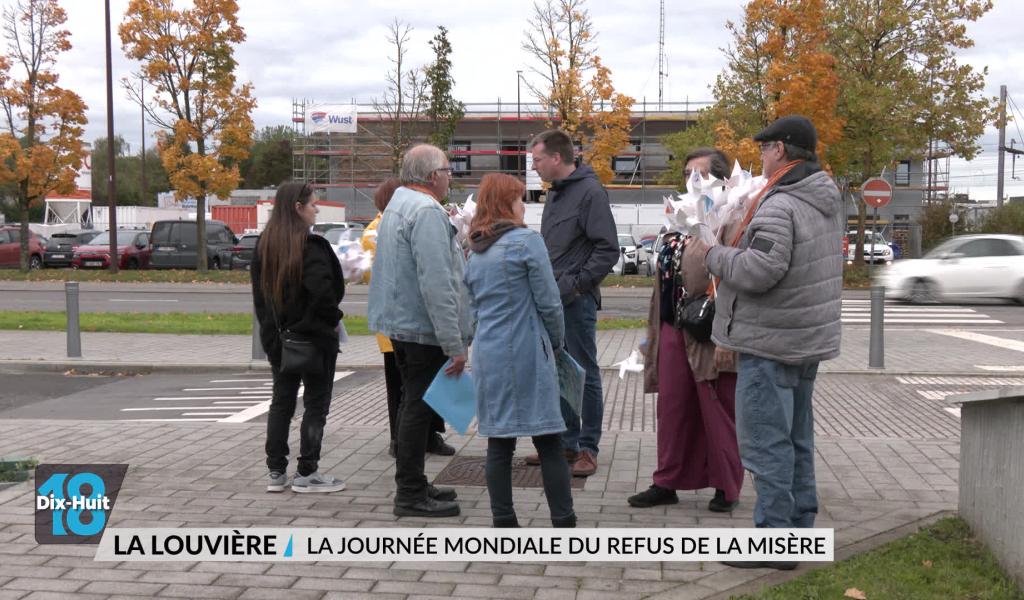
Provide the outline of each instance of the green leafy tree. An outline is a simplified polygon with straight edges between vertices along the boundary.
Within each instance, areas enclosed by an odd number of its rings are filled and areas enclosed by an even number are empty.
[[[846,121],[835,167],[837,176],[855,185],[908,157],[922,157],[928,147],[942,146],[952,154],[969,160],[979,151],[977,141],[987,122],[994,120],[994,102],[982,96],[985,74],[957,61],[956,52],[974,45],[966,33],[966,24],[976,20],[993,7],[990,0],[829,0],[830,46],[837,60],[836,67],[841,83],[839,108]],[[858,238],[855,256],[862,261],[867,205],[858,197]]]
[[[156,149],[149,149],[146,153],[146,190],[142,190],[142,154],[130,154],[127,142],[120,136],[116,136],[114,145],[118,185],[117,190],[117,205],[122,206],[156,206],[158,193],[166,192],[171,189],[168,178]],[[106,186],[108,167],[107,138],[98,138],[93,142],[91,158],[92,203],[97,206],[109,206]]]
[[[431,124],[430,143],[445,149],[451,140],[458,122],[462,119],[465,113],[465,104],[451,96],[455,82],[451,73],[452,65],[450,58],[452,48],[447,36],[448,32],[444,26],[438,26],[438,32],[429,44],[435,55],[434,62],[424,68],[427,98],[424,112]]]
[[[293,146],[295,134],[291,128],[284,126],[267,127],[257,132],[248,157],[240,163],[240,171],[242,178],[242,186],[251,189],[274,187],[291,178],[292,171]]]

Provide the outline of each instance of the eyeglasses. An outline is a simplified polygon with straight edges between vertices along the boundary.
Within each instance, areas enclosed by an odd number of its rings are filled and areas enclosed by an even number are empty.
[[[451,167],[443,167],[445,168],[441,168],[435,169],[435,172],[442,172],[446,174],[450,177],[453,175],[453,171]]]
[[[777,141],[772,141],[768,142],[763,142],[759,144],[760,152],[764,153],[772,148],[776,145]]]

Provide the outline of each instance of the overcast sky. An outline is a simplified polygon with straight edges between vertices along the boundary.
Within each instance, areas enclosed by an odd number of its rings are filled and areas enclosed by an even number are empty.
[[[438,25],[448,27],[457,97],[465,102],[506,102],[515,110],[517,69],[530,79],[530,68],[537,66],[520,48],[533,4],[531,0],[452,0],[435,4],[405,0],[376,0],[372,2],[297,0],[282,2],[240,0],[240,23],[246,29],[247,39],[236,51],[240,81],[252,81],[259,104],[253,116],[257,127],[290,124],[292,98],[308,98],[326,102],[365,102],[381,95],[392,49],[387,42],[388,25],[395,17],[413,26],[407,59],[411,65],[427,64],[433,56],[428,44]],[[698,2],[666,1],[665,43],[668,75],[664,85],[665,101],[711,101],[709,87],[726,62],[720,49],[731,43],[725,21],[741,19],[741,0],[705,0]],[[588,0],[586,4],[597,31],[598,54],[612,70],[615,88],[636,98],[658,101],[658,0]],[[86,140],[106,137],[103,2],[99,0],[64,0],[73,49],[60,57],[57,67],[63,85],[77,91],[89,106]],[[1024,50],[1019,41],[1019,28],[1024,9],[1022,0],[996,0],[994,9],[968,28],[977,45],[962,54],[962,59],[978,68],[988,66],[987,95],[998,96],[999,84],[1005,84],[1019,109],[1024,109]],[[950,187],[979,199],[995,199],[997,134],[991,127],[981,141],[983,153],[973,161],[952,160]],[[134,152],[141,141],[141,115],[118,84],[114,91],[116,133],[126,137]],[[116,29],[128,4],[127,0],[111,0],[114,43],[113,66],[115,81],[133,74],[138,66],[123,56]],[[1008,156],[1006,183],[1008,193],[1024,195],[1024,159],[1016,170],[1023,181],[1011,181]],[[1006,137],[1024,147],[1024,137],[1012,122]],[[154,143],[152,124],[146,126],[148,146]],[[524,86],[522,100],[529,100]]]

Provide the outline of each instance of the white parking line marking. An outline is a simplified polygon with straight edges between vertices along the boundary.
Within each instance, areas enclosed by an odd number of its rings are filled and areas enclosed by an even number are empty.
[[[249,408],[249,405],[240,405],[236,406],[221,406],[217,407],[199,406],[186,406],[168,407],[164,406],[158,407],[142,407],[124,408],[120,410],[123,412],[154,411],[173,410],[204,410],[214,408],[235,408],[244,409]]]
[[[263,400],[227,400],[223,401],[215,401],[211,403],[215,405],[226,404],[243,404],[250,405],[259,404]]]
[[[1004,321],[983,318],[975,319],[940,319],[934,318],[930,319],[926,318],[885,318],[884,323],[905,323],[928,324],[1000,324]],[[840,322],[847,323],[870,323],[870,318],[849,318],[843,317]]]
[[[272,379],[259,378],[261,379],[235,379],[215,380],[211,380],[210,383],[243,383],[272,382]]]
[[[216,418],[170,418],[166,419],[124,419],[125,422],[216,422],[220,420]]]
[[[182,390],[187,392],[191,391],[224,391],[247,390],[259,390],[266,391],[266,388],[261,386],[257,386],[255,387],[224,387],[202,388],[185,388]]]
[[[235,396],[186,396],[184,397],[159,397],[152,399],[156,401],[173,401],[196,400],[240,400],[238,401],[255,399],[255,396],[249,396],[242,398]],[[263,397],[270,398],[271,394],[264,394]]]
[[[183,416],[225,416],[235,414],[230,412],[203,412],[201,413],[183,413]]]
[[[983,370],[990,371],[1019,372],[1024,372],[1024,366],[1020,365],[973,365],[977,368]]]
[[[1020,352],[1024,352],[1024,341],[1012,340],[968,331],[948,329],[927,329],[926,332],[967,340]]]
[[[269,411],[271,401],[268,400],[257,405],[250,407],[239,413],[220,420],[220,422],[227,423],[243,423],[258,417]],[[353,374],[353,371],[343,371],[335,374],[334,378],[334,382]],[[299,398],[302,395],[304,386],[300,386],[298,392]]]
[[[948,412],[957,418],[961,418],[961,408],[957,407],[947,407],[943,409]]]

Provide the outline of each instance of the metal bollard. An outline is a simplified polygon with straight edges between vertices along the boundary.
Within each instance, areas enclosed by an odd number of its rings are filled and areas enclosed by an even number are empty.
[[[884,308],[885,286],[872,286],[870,291],[871,307],[869,353],[869,368],[884,368]]]
[[[254,311],[253,316],[253,324],[252,329],[253,333],[252,340],[252,360],[263,360],[267,358],[262,346],[260,339],[260,326],[256,315]]]
[[[81,339],[79,313],[79,282],[65,282],[66,306],[66,314],[67,322],[66,326],[67,350],[67,357],[72,358],[81,358]]]

